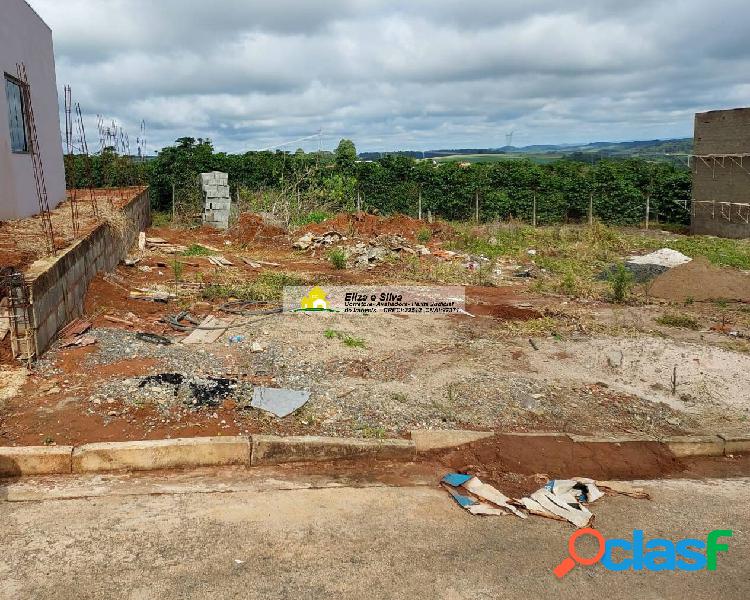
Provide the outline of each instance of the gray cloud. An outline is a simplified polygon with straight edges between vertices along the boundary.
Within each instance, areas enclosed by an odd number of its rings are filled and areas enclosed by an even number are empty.
[[[343,0],[205,1],[187,0],[29,0],[53,30],[59,85],[69,83],[89,118],[98,113],[122,122],[134,136],[142,118],[148,123],[151,149],[159,148],[184,135],[211,138],[219,150],[236,151],[260,148],[323,130],[323,147],[334,147],[340,137],[351,137],[360,149],[500,146],[511,128],[518,144],[690,136],[694,111],[750,104],[750,47],[746,40],[750,17],[740,0],[717,0],[709,5],[695,0],[584,0],[574,3],[545,0],[459,3],[446,0]],[[317,148],[315,139],[303,147]]]

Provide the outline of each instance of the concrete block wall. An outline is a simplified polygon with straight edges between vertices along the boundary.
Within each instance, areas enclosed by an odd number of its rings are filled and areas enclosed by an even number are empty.
[[[30,289],[31,310],[35,333],[36,355],[40,356],[50,345],[59,331],[66,325],[83,314],[83,302],[90,282],[99,272],[112,270],[127,254],[129,248],[136,242],[139,233],[150,224],[150,211],[149,196],[147,188],[134,198],[122,209],[126,216],[128,225],[122,235],[105,223],[100,224],[96,229],[57,256],[35,263],[25,275]]]
[[[231,205],[231,200],[228,182],[228,174],[221,172],[215,171],[208,173],[202,173],[200,176],[201,184],[204,195],[204,201],[203,222],[217,228],[224,229],[228,228]]]
[[[734,238],[746,238],[750,237],[750,108],[735,109],[700,113],[695,115],[693,174],[693,203],[691,225],[691,233]],[[745,157],[708,157],[705,155],[723,155],[727,154],[749,155]]]

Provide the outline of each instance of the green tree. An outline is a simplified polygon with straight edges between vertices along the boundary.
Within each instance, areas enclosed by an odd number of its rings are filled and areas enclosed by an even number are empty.
[[[356,147],[352,141],[348,139],[341,139],[334,153],[336,167],[346,172],[350,172],[354,169],[357,159]]]

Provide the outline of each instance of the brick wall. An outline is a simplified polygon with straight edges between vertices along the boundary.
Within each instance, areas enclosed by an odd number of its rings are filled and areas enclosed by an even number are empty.
[[[62,328],[83,313],[83,301],[91,280],[100,272],[113,270],[127,254],[129,248],[137,241],[138,233],[146,228],[150,222],[149,194],[147,189],[132,200],[122,209],[127,219],[127,226],[124,232],[118,232],[105,223],[98,226],[95,230],[55,257],[52,263],[36,264],[25,276],[29,283],[32,317],[34,325],[37,356],[41,355],[48,347]]]
[[[699,113],[695,115],[693,174],[693,206],[691,224],[691,233],[714,235],[723,237],[742,238],[750,237],[750,157],[708,157],[704,155],[750,154],[750,108]]]

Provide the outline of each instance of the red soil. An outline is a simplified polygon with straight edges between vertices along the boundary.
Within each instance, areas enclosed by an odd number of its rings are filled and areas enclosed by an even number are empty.
[[[343,213],[320,223],[308,225],[295,233],[301,235],[308,232],[319,234],[329,231],[337,231],[345,235],[354,236],[372,237],[385,234],[400,235],[408,239],[415,239],[417,232],[423,229],[427,229],[434,235],[440,235],[446,231],[446,226],[438,222],[430,224],[401,214],[397,214],[389,217],[382,217],[362,212],[353,214]]]

